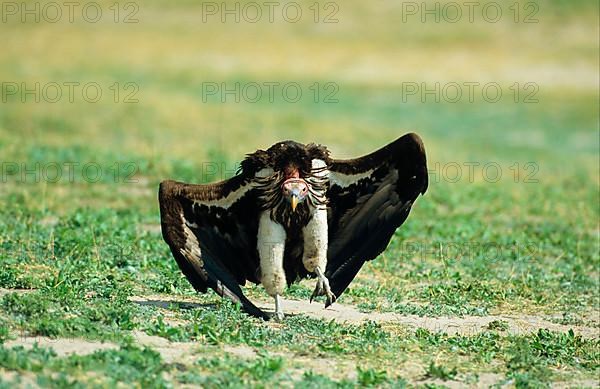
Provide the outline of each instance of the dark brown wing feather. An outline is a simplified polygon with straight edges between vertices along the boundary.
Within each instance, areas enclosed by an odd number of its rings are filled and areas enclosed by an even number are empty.
[[[416,198],[427,190],[428,180],[425,151],[421,139],[415,134],[408,134],[368,155],[353,160],[333,160],[330,167],[330,185],[327,196],[329,202],[328,209],[329,243],[326,275],[329,279],[332,291],[336,296],[340,296],[354,278],[364,263],[377,257],[387,246],[396,229],[405,221]]]
[[[227,297],[241,304],[243,309],[250,314],[267,319],[267,315],[253,304],[244,296],[240,287],[247,281],[258,282],[256,271],[260,265],[256,248],[259,206],[257,206],[256,191],[251,188],[251,179],[242,173],[228,180],[213,185],[193,185],[172,181],[165,181],[160,184],[159,197],[162,233],[183,273],[198,292],[206,292],[208,286],[223,297]]]

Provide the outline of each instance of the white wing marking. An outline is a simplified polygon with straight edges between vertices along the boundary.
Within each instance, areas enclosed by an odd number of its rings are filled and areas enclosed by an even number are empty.
[[[250,190],[254,188],[254,184],[250,182],[229,193],[226,197],[218,199],[212,200],[205,200],[201,201],[197,200],[194,201],[195,204],[210,206],[217,206],[224,209],[228,209],[232,205],[238,201]],[[265,168],[256,173],[255,177],[266,177],[272,174],[273,170],[270,168]]]
[[[364,178],[369,178],[374,171],[374,169],[369,170],[362,173],[354,174],[345,174],[337,172],[330,172],[329,175],[330,183],[339,187],[344,188],[357,183],[361,180],[366,179]]]

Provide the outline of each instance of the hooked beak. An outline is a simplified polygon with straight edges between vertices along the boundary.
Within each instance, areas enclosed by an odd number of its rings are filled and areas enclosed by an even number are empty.
[[[282,188],[283,194],[290,205],[292,209],[292,212],[295,212],[299,204],[303,202],[308,191],[307,183],[304,180],[296,178],[289,178],[282,184]]]

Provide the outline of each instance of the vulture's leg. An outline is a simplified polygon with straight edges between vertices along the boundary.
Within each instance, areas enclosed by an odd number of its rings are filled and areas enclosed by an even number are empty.
[[[314,210],[313,216],[309,222],[304,228],[303,232],[304,240],[304,246],[303,263],[308,272],[316,273],[318,279],[313,293],[310,300],[311,302],[316,297],[322,295],[326,295],[326,307],[332,304],[336,300],[336,296],[331,292],[328,279],[323,275],[327,265],[328,232],[327,217],[327,212],[325,207]]]
[[[260,266],[261,282],[267,293],[275,299],[275,317],[280,320],[284,316],[281,307],[279,295],[282,295],[286,285],[286,278],[283,266],[283,262],[286,234],[282,226],[271,219],[269,211],[265,211],[261,215],[259,222],[257,245],[260,261]]]
[[[281,305],[281,298],[279,295],[275,295],[275,319],[279,321],[283,320],[284,316],[284,314]]]

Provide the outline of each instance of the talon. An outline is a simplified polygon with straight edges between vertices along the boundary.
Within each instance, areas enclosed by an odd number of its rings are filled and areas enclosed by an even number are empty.
[[[314,290],[310,298],[310,303],[319,296],[320,296],[322,292],[321,291],[317,291],[317,289]]]
[[[314,270],[318,277],[317,284],[313,293],[311,296],[310,302],[318,296],[325,295],[326,299],[325,308],[326,308],[335,302],[337,298],[331,291],[328,279],[325,276],[318,267]]]
[[[316,297],[323,295],[323,282],[319,279],[316,284],[315,288],[310,298],[310,303],[312,303],[313,299],[316,299]]]
[[[327,295],[326,303],[325,304],[325,308],[329,307],[331,305],[337,300],[337,297],[331,292],[330,291]]]

